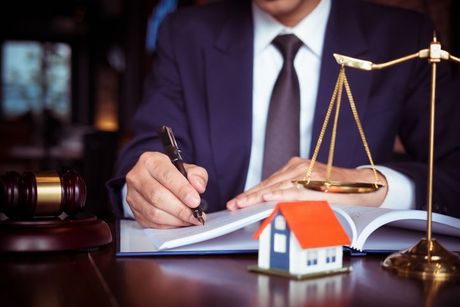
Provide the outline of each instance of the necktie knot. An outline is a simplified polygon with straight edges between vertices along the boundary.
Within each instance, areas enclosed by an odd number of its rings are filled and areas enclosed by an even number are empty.
[[[281,52],[285,62],[289,61],[292,62],[296,55],[299,49],[303,44],[301,40],[296,36],[293,34],[286,34],[282,35],[278,35],[272,42],[275,47]]]

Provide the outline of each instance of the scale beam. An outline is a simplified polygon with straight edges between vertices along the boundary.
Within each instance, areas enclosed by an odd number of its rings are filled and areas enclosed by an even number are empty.
[[[446,51],[441,49],[441,45],[434,36],[433,42],[430,44],[430,48],[423,49],[415,53],[383,63],[373,63],[373,62],[355,58],[335,53],[333,55],[337,63],[342,66],[347,67],[363,70],[369,71],[374,70],[378,70],[393,66],[416,58],[427,58],[431,63],[435,62],[439,62],[442,60],[450,60],[455,62],[460,63],[460,58],[454,56],[450,54]]]
[[[404,251],[390,255],[382,264],[384,268],[406,277],[415,277],[423,279],[446,280],[460,278],[460,257],[446,249],[433,238],[431,232],[432,222],[432,215],[434,156],[434,140],[437,64],[443,61],[452,61],[460,64],[460,58],[454,56],[442,49],[434,34],[433,39],[428,48],[419,51],[384,63],[376,63],[339,54],[333,54],[335,59],[340,66],[339,75],[313,155],[304,180],[295,180],[294,183],[300,184],[305,188],[324,192],[337,193],[367,193],[377,191],[380,187],[370,152],[355,106],[345,72],[345,67],[368,71],[383,69],[418,58],[427,60],[431,67],[431,83],[429,131],[429,145],[427,185],[427,236],[419,241],[415,246]],[[338,182],[330,179],[330,170],[332,166],[335,137],[341,97],[343,86],[345,88],[364,146],[375,175],[375,183]],[[327,164],[327,177],[325,181],[310,181],[311,174],[334,106],[337,107],[333,125],[329,157]]]

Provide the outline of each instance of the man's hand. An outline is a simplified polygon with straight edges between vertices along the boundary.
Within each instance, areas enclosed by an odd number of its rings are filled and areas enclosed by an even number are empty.
[[[188,180],[178,171],[167,156],[158,152],[145,152],[140,157],[138,161],[126,176],[127,192],[126,200],[133,212],[136,219],[142,227],[161,228],[171,228],[192,225],[202,225],[192,214],[191,208],[197,207],[200,203],[200,197],[199,193],[204,193],[207,183],[208,175],[205,169],[196,165],[184,164],[188,174]]]
[[[347,205],[378,206],[383,202],[387,192],[387,182],[384,176],[378,173],[380,183],[385,186],[374,193],[354,193],[350,194],[338,193],[328,193],[316,191],[298,187],[292,180],[299,179],[303,179],[310,163],[310,160],[294,157],[283,167],[261,183],[237,196],[233,199],[227,202],[227,209],[234,210],[250,206],[263,201],[280,201],[303,200],[326,200],[332,203]],[[372,169],[367,168],[359,169],[352,169],[333,167],[331,174],[331,180],[349,182],[361,182],[374,183],[375,179]],[[326,165],[316,161],[310,180],[326,180]]]

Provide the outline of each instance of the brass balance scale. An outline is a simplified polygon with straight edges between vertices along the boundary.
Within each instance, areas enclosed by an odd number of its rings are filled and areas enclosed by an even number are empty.
[[[413,277],[431,280],[448,280],[460,277],[460,257],[446,249],[432,237],[432,205],[434,146],[435,106],[437,64],[443,60],[449,60],[460,63],[460,59],[444,51],[434,35],[430,46],[415,53],[393,60],[379,64],[338,54],[333,54],[340,67],[338,77],[312,157],[304,178],[292,182],[307,189],[332,193],[368,193],[376,191],[384,186],[379,182],[377,173],[359,117],[345,71],[346,67],[369,71],[382,69],[392,66],[417,58],[426,58],[432,67],[431,80],[430,111],[429,149],[427,195],[427,227],[426,238],[422,238],[416,245],[406,250],[388,256],[381,265],[386,269],[406,277]],[[345,182],[331,180],[331,171],[333,162],[338,120],[343,91],[344,87],[363,145],[373,171],[375,180],[373,183],[355,182]],[[326,179],[321,181],[311,180],[311,175],[335,105],[335,109],[326,172]]]

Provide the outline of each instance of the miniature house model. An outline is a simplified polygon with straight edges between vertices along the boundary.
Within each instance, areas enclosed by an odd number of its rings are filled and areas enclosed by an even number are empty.
[[[278,274],[282,272],[288,273],[280,275],[287,275],[298,278],[311,275],[316,275],[349,271],[349,268],[342,268],[342,246],[350,244],[349,238],[326,201],[306,201],[304,202],[291,202],[279,203],[271,214],[262,224],[254,235],[254,239],[259,239],[258,267],[256,271]]]

